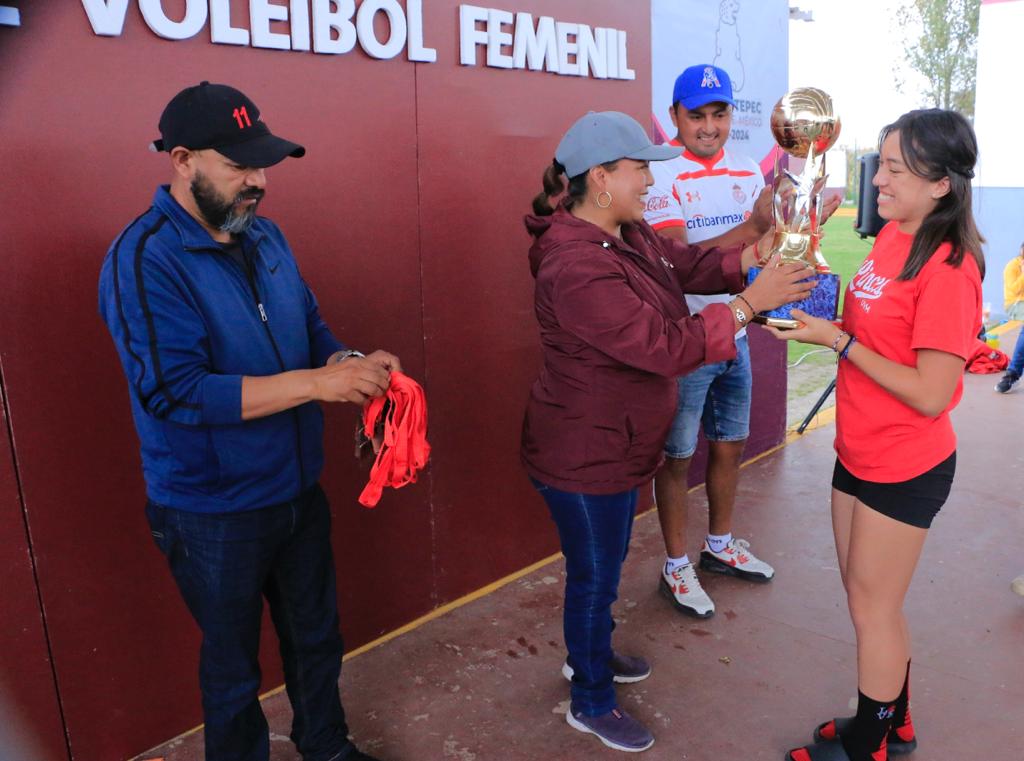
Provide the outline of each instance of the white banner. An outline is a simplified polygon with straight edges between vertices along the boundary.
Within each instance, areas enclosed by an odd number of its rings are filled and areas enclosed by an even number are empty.
[[[1024,123],[1024,99],[1019,98],[1021,32],[1024,28],[1024,0],[1013,0],[1009,2],[982,2],[979,23],[975,120],[975,128],[979,143],[980,156],[976,184],[983,187],[1024,188],[1024,153],[1019,148],[1021,127]]]

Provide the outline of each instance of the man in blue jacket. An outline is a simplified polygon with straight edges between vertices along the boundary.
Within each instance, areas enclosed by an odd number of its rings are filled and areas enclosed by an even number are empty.
[[[287,691],[294,713],[291,737],[305,761],[374,761],[351,744],[338,690],[342,651],[327,500],[317,481],[323,465],[323,417],[318,402],[365,402],[386,392],[391,370],[401,370],[398,358],[381,350],[366,356],[345,347],[330,332],[279,228],[255,213],[266,188],[265,169],[289,157],[302,157],[305,148],[271,134],[254,103],[235,88],[205,82],[176,94],[164,111],[154,149],[170,154],[172,183],[157,189],[152,206],[120,233],[104,260],[99,283],[100,310],[114,340],[129,384],[132,413],[140,441],[147,496],[146,514],[156,543],[165,555],[184,600],[203,633],[200,667],[207,761],[268,761],[269,729],[258,701],[260,678],[257,649],[264,596],[280,640]]]

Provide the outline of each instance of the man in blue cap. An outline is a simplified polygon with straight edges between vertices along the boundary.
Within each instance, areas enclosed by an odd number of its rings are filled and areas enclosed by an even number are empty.
[[[666,463],[655,479],[656,499],[667,555],[658,586],[680,611],[702,618],[713,616],[715,605],[703,589],[687,552],[687,479],[701,424],[709,443],[706,487],[709,505],[709,529],[700,553],[700,568],[755,581],[770,581],[775,570],[752,553],[747,542],[732,535],[732,517],[741,458],[748,434],[751,391],[750,357],[745,329],[736,334],[736,359],[709,364],[680,379],[677,413],[665,446]],[[678,132],[671,144],[685,148],[681,157],[651,165],[655,183],[650,189],[645,219],[661,234],[705,247],[755,243],[769,230],[772,218],[771,191],[765,187],[760,167],[750,158],[730,152],[725,146],[730,134],[734,102],[730,78],[725,70],[706,63],[689,67],[676,80],[669,115]],[[695,315],[710,303],[727,302],[732,295],[685,295],[690,312]]]

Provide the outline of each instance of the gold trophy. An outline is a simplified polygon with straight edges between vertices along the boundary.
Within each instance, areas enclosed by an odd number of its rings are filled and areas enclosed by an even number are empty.
[[[803,169],[795,173],[781,166],[777,154],[773,191],[774,233],[773,244],[761,264],[777,253],[783,262],[799,261],[813,269],[818,283],[808,298],[759,315],[755,319],[759,322],[780,328],[797,328],[800,324],[789,315],[794,307],[811,315],[831,320],[836,319],[839,291],[839,278],[832,273],[820,250],[820,226],[823,204],[823,192],[828,176],[825,169],[825,152],[835,144],[841,129],[841,121],[835,114],[830,96],[817,88],[797,88],[783,96],[774,107],[770,121],[771,131],[781,149],[793,157],[805,160]],[[748,282],[752,282],[760,270],[753,267],[748,275]]]

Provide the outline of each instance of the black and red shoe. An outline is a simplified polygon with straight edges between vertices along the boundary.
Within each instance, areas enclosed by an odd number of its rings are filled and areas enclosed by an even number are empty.
[[[839,738],[817,742],[811,745],[789,751],[785,757],[785,761],[852,761]],[[872,761],[888,761],[886,743],[883,742],[881,748],[871,754]]]
[[[917,741],[908,709],[906,719],[901,727],[892,727],[887,736],[888,755],[900,755],[909,754],[917,748]],[[815,730],[813,736],[815,743],[819,743],[839,739],[845,731],[849,732],[855,717],[846,717],[844,718],[837,718],[818,726]]]

